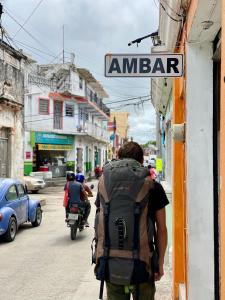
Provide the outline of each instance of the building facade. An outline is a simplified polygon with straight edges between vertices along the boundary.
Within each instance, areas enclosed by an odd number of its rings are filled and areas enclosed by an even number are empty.
[[[26,57],[1,40],[0,41],[0,177],[6,177],[21,178],[23,175],[23,157],[24,125],[23,121],[24,97],[24,77]]]
[[[26,81],[25,114],[25,174],[27,175],[33,171],[50,170],[54,178],[64,176],[67,170],[78,171],[89,174],[93,171],[95,166],[99,165],[101,166],[107,161],[108,157],[109,134],[107,130],[107,122],[109,119],[110,112],[103,102],[103,98],[108,96],[103,88],[87,69],[76,68],[73,63],[56,65],[38,65],[32,64],[27,73]]]
[[[158,113],[164,121],[165,136],[166,166],[172,161],[173,221],[173,299],[207,299],[225,299],[225,232],[224,228],[225,208],[225,188],[224,184],[225,170],[225,107],[224,102],[225,46],[225,1],[206,1],[202,0],[180,1],[160,1],[159,35],[161,42],[160,46],[153,47],[152,53],[169,52],[183,53],[185,65],[184,77],[171,80],[162,78],[152,80],[152,89],[153,103]],[[166,132],[170,129],[170,137]],[[172,145],[170,150],[168,143]]]
[[[110,123],[113,124],[114,124],[116,130],[115,131],[112,135],[111,133],[111,139],[112,151],[113,157],[116,157],[119,149],[128,139],[129,119],[129,113],[127,112],[111,112],[110,115]],[[114,129],[110,130],[113,131],[113,130]],[[114,123],[115,121],[115,125]]]

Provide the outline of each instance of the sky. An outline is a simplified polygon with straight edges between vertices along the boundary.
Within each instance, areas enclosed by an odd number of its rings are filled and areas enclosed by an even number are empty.
[[[86,0],[0,0],[4,7],[5,11],[2,17],[2,24],[16,45],[28,53],[39,63],[53,63],[62,61],[63,37],[63,25],[64,27],[65,61],[69,61],[71,52],[75,53],[75,65],[79,67],[87,68],[103,86],[109,95],[109,98],[104,101],[108,107],[130,112],[130,119],[129,117],[130,128],[128,133],[129,137],[133,137],[136,142],[143,143],[155,138],[155,114],[154,109],[150,101],[138,106],[139,105],[126,106],[118,108],[119,104],[111,104],[112,102],[135,97],[146,96],[150,94],[150,79],[142,78],[104,78],[104,57],[106,53],[150,53],[151,45],[151,39],[143,40],[141,44],[128,47],[128,42],[156,31],[158,26],[158,11],[157,4],[158,0]],[[24,25],[24,31],[18,24]],[[131,103],[131,101],[122,103]]]

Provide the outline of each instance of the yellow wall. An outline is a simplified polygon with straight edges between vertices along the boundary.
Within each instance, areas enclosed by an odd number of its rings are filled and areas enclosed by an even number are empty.
[[[129,126],[129,119],[128,121],[129,113],[127,112],[111,112],[110,115],[110,121],[113,121],[115,116],[117,128],[117,133],[120,137],[124,139],[127,138],[127,133]]]

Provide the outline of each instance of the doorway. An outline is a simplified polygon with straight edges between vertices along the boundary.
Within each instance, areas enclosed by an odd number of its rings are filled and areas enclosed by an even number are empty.
[[[8,163],[9,162],[8,155],[8,129],[3,127],[4,128],[0,129],[0,177],[5,178],[9,176],[8,171],[9,168]]]

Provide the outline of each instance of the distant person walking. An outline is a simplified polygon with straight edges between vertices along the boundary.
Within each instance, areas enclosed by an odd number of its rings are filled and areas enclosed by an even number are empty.
[[[150,176],[152,180],[156,180],[157,177],[156,173],[155,168],[153,168],[149,163],[148,167],[150,174]]]

